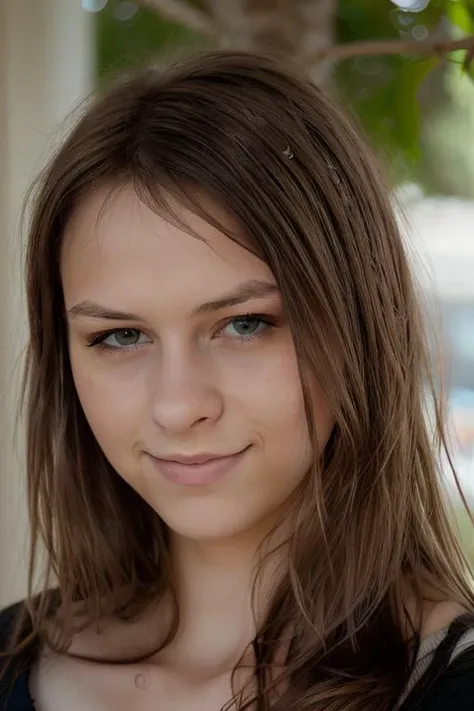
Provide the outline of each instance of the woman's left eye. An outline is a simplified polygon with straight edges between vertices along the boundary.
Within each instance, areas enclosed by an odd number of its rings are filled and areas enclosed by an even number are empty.
[[[243,316],[235,317],[224,326],[220,332],[222,334],[235,340],[240,340],[245,341],[257,337],[271,325],[268,319],[259,315],[249,315],[247,316]]]

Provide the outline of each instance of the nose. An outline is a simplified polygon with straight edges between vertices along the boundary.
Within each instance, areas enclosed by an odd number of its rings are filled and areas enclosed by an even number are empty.
[[[173,353],[163,354],[153,390],[152,407],[152,419],[161,428],[169,433],[182,434],[194,428],[200,423],[212,423],[218,421],[222,414],[224,406],[224,400],[210,366],[197,356],[187,353],[177,352],[175,349]]]

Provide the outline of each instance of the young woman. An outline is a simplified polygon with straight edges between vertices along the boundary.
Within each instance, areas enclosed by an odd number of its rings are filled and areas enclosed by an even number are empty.
[[[29,504],[33,534],[32,577],[41,541],[46,547],[47,572],[44,591],[3,612],[3,705],[9,711],[211,711],[246,709],[284,711],[388,711],[393,708],[465,711],[474,709],[474,596],[472,579],[456,539],[438,482],[437,460],[444,435],[438,403],[434,436],[426,415],[431,378],[417,296],[387,192],[363,143],[329,98],[294,71],[265,57],[214,51],[162,71],[146,70],[116,85],[91,104],[42,177],[34,202],[26,269],[30,335],[26,377]]]

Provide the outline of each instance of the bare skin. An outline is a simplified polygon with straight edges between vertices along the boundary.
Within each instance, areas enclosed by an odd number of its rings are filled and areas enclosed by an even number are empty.
[[[142,618],[128,623],[110,619],[100,635],[89,629],[75,636],[68,656],[43,650],[29,680],[37,711],[219,711],[232,696],[231,673],[241,657],[251,666],[253,659],[248,647],[255,634],[250,595],[255,554],[264,537],[282,517],[292,493],[308,471],[313,455],[308,437],[300,381],[291,336],[277,291],[273,287],[240,303],[212,309],[203,307],[256,282],[276,285],[267,265],[179,206],[174,207],[206,241],[198,240],[147,209],[129,188],[114,195],[102,212],[106,191],[86,199],[69,225],[62,254],[61,269],[66,309],[69,314],[71,363],[77,391],[93,433],[114,468],[155,510],[171,531],[173,559],[177,574],[181,624],[174,642],[157,654],[153,654],[167,628],[166,601],[150,609]],[[159,461],[175,453],[192,454],[204,452],[225,456],[243,452],[236,465],[216,481],[195,486],[169,481]],[[314,403],[318,437],[323,447],[335,422],[322,390],[315,383]],[[259,589],[257,615],[263,615],[282,558],[271,559]],[[427,635],[443,627],[461,611],[450,604],[431,610],[425,624]],[[115,318],[93,315],[90,301],[114,311],[133,313],[135,318]],[[150,655],[146,662],[118,665],[106,662],[140,655]],[[105,349],[95,342],[97,333],[107,330]],[[72,658],[76,654],[103,661],[85,661]],[[245,671],[234,680],[240,687],[245,680]],[[263,322],[246,314],[264,315]]]
[[[200,711],[204,709],[219,711],[231,698],[231,672],[245,646],[245,641],[240,645],[234,640],[227,644],[225,638],[217,633],[219,614],[217,613],[202,638],[191,639],[186,635],[181,636],[164,654],[152,656],[146,663],[119,666],[79,661],[44,651],[29,682],[37,711],[58,711],[67,707],[72,711],[101,711],[116,709],[125,711],[131,708],[141,711],[155,711],[157,704],[166,711]],[[125,638],[132,636],[135,641],[145,641],[152,618],[147,617],[146,623],[135,622],[131,627],[115,621],[108,630],[107,640],[100,643],[101,652],[117,654],[118,645],[123,644],[122,650],[125,654],[130,650]],[[446,627],[456,617],[466,611],[459,605],[452,602],[437,603],[425,616],[422,636],[427,637]],[[92,655],[98,646],[92,635],[83,639],[84,652]],[[250,677],[245,668],[233,681],[243,686]],[[247,665],[252,664],[252,655],[248,653],[244,660]],[[221,619],[228,623],[224,613]],[[204,659],[199,654],[204,654],[208,657]]]

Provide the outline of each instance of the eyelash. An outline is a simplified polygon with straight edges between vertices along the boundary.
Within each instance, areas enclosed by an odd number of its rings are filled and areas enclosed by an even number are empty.
[[[95,348],[111,353],[125,352],[129,352],[141,347],[146,344],[139,343],[121,347],[108,346],[104,341],[111,335],[128,331],[135,331],[140,334],[144,333],[139,329],[123,327],[121,328],[111,329],[94,334],[89,337],[87,344],[88,347]],[[225,322],[223,326],[219,329],[218,334],[222,333],[226,327],[234,322],[244,321],[259,322],[259,325],[263,324],[267,327],[275,327],[277,324],[276,319],[267,315],[256,313],[246,313],[248,314],[235,316]],[[265,327],[261,333],[255,334],[253,333],[246,336],[242,336],[231,339],[236,342],[242,344],[251,342],[262,337],[267,330]]]

